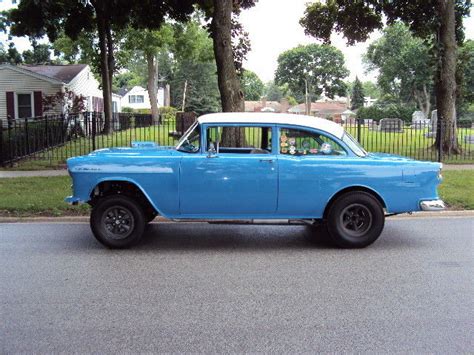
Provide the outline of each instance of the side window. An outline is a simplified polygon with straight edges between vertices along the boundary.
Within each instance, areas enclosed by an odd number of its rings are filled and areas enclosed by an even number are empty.
[[[303,130],[296,129],[280,128],[280,140],[279,144],[280,148],[280,154],[297,156],[312,155],[330,156],[341,155],[347,155],[346,151],[333,139],[325,135]]]
[[[215,149],[216,152],[222,154],[230,153],[245,154],[270,154],[272,150],[272,145],[271,141],[272,131],[272,127],[244,126],[213,126],[207,128],[207,145],[206,150]]]

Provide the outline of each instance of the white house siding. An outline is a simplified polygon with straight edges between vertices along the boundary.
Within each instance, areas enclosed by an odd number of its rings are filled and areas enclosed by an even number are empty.
[[[57,84],[15,71],[7,67],[0,68],[0,119],[6,119],[7,115],[7,111],[6,92],[28,92],[41,91],[45,95],[53,95],[60,91],[63,86],[59,83]]]
[[[92,97],[103,99],[103,94],[99,87],[99,82],[95,78],[91,71],[89,66],[87,66],[67,85],[68,89],[72,91],[77,95],[81,95],[87,98],[86,110],[91,111],[92,109]]]
[[[134,109],[151,109],[151,105],[148,91],[144,88],[139,86],[135,86],[121,98],[121,105],[122,109],[126,107]],[[157,99],[158,107],[163,106],[164,102],[164,88],[159,88],[157,95]],[[144,96],[144,103],[130,103],[129,98],[132,95],[140,95]]]

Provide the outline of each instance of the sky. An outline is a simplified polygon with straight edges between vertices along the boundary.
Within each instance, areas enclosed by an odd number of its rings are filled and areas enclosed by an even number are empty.
[[[318,43],[314,38],[306,36],[303,29],[299,24],[299,20],[304,15],[305,5],[311,0],[259,0],[255,7],[241,12],[241,21],[251,40],[252,50],[248,55],[244,67],[257,73],[260,78],[265,82],[273,79],[277,64],[277,59],[279,54],[300,44]],[[357,76],[362,80],[376,81],[376,73],[366,73],[362,60],[362,56],[370,43],[381,36],[380,32],[374,32],[367,42],[348,47],[342,36],[333,34],[331,40],[333,45],[344,53],[347,67],[350,71],[350,81]],[[465,19],[466,39],[474,39],[474,17]]]
[[[251,40],[252,50],[248,55],[244,67],[255,72],[265,82],[273,80],[275,71],[277,67],[277,59],[279,54],[300,44],[318,43],[316,39],[306,36],[299,22],[304,13],[306,3],[311,2],[310,0],[259,0],[253,8],[241,12],[241,21]],[[339,35],[333,34],[331,39],[333,45],[342,51],[345,56],[346,66],[350,71],[349,79],[352,80],[357,76],[362,80],[376,81],[376,72],[366,73],[362,60],[362,56],[370,43],[381,36],[380,32],[374,32],[367,42],[357,44],[353,46],[347,46],[345,40]],[[474,17],[464,19],[466,39],[474,39]],[[20,52],[31,47],[27,38],[15,38],[14,42]],[[0,0],[0,11],[11,7],[11,0]],[[0,40],[5,41],[5,36],[0,35]]]

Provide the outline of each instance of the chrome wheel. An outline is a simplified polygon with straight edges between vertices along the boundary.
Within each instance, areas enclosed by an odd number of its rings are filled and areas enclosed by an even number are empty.
[[[355,203],[348,206],[343,209],[340,218],[340,222],[344,232],[353,237],[361,237],[365,235],[367,231],[371,229],[373,218],[371,211],[364,205]]]
[[[108,236],[115,240],[119,240],[127,238],[133,232],[135,224],[133,215],[127,208],[123,207],[116,206],[112,206],[105,211],[102,218],[102,223]]]

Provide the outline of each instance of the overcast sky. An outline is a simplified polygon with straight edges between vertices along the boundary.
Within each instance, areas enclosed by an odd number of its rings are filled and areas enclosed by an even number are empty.
[[[272,80],[277,66],[277,59],[279,54],[300,44],[317,43],[314,38],[305,36],[303,29],[299,24],[299,20],[304,15],[305,5],[311,0],[259,0],[255,7],[242,12],[241,20],[246,30],[249,34],[252,46],[252,50],[248,55],[245,67],[257,73],[264,82]],[[350,76],[351,80],[357,76],[364,80],[375,80],[375,73],[366,74],[362,62],[362,56],[370,42],[380,37],[380,33],[374,33],[367,42],[348,47],[345,40],[339,35],[332,35],[332,44],[338,48],[344,53],[347,67],[351,72]],[[466,39],[474,39],[474,18],[465,19]]]

